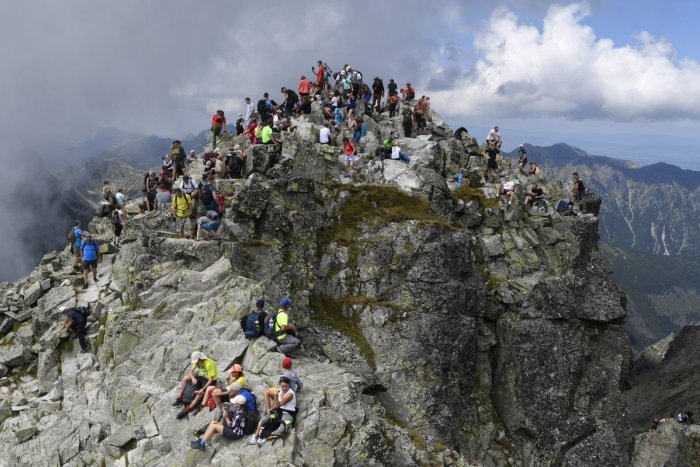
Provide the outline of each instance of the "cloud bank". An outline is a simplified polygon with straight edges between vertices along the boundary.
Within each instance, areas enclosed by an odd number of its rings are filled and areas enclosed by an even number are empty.
[[[591,13],[587,3],[576,3],[564,6],[554,5],[548,8],[541,29],[521,22],[513,12],[505,8],[498,8],[492,14],[484,29],[475,34],[474,47],[478,60],[453,89],[439,91],[433,94],[434,105],[450,116],[499,115],[514,117],[540,116],[573,119],[607,119],[617,121],[652,121],[700,118],[700,108],[696,104],[700,96],[700,65],[696,61],[676,58],[673,47],[662,38],[658,39],[642,31],[633,45],[617,45],[610,39],[597,37],[594,30],[582,22]]]

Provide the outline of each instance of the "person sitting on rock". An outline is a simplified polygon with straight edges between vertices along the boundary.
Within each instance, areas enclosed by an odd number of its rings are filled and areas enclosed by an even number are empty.
[[[290,387],[290,380],[284,376],[279,379],[278,387],[266,389],[263,394],[266,414],[262,419],[255,432],[248,441],[251,444],[256,444],[261,445],[267,441],[278,438],[291,429],[297,414],[296,394]],[[279,423],[279,426],[266,436],[267,432],[266,428],[274,423]]]
[[[411,157],[402,151],[400,146],[394,140],[391,133],[383,143],[383,149],[387,150],[391,152],[390,158],[394,160],[399,160],[408,164],[410,163]]]
[[[191,403],[177,414],[177,420],[184,418],[189,413],[196,409],[198,412],[201,408],[200,402],[204,396],[205,391],[207,387],[217,384],[218,376],[218,372],[215,361],[209,358],[203,353],[199,351],[194,351],[191,356],[191,366],[187,374],[182,381],[181,393],[173,405],[177,407],[184,404],[183,398],[185,389],[188,384],[192,384],[195,389],[195,396]]]
[[[544,191],[536,184],[534,184],[526,195],[524,200],[525,206],[532,207],[535,203],[539,201],[544,200],[545,196],[544,195]]]
[[[64,323],[60,330],[61,333],[71,330],[75,333],[79,341],[81,348],[81,353],[89,353],[90,349],[86,340],[86,334],[87,316],[90,312],[89,307],[85,308],[69,308],[64,306],[60,306],[59,311],[64,318]]]
[[[280,307],[275,317],[275,320],[273,324],[274,334],[274,339],[282,353],[287,354],[295,352],[300,346],[301,342],[295,335],[295,326],[289,322],[289,313],[292,302],[289,298],[285,297],[280,300]],[[273,319],[272,315],[269,319]]]
[[[205,408],[211,397],[216,398],[228,394],[228,389],[221,389],[226,388],[235,382],[239,383],[243,387],[248,388],[247,380],[243,373],[243,367],[239,364],[235,364],[228,369],[228,374],[226,380],[221,388],[217,386],[210,386],[206,388],[204,396],[201,405]],[[227,396],[225,401],[228,400]]]
[[[331,131],[329,127],[329,123],[328,122],[324,122],[322,127],[319,132],[319,140],[320,144],[325,145],[326,145],[330,144],[331,140]]]
[[[508,205],[511,205],[513,200],[515,197],[515,182],[511,180],[509,175],[506,175],[503,183],[497,186],[497,191],[499,195],[503,195],[509,198]]]
[[[539,166],[534,162],[530,162],[529,176],[530,175],[539,175],[541,174],[541,170]]]
[[[487,144],[496,148],[500,154],[500,149],[502,144],[502,140],[498,126],[496,126],[492,129],[491,129],[487,137]]]
[[[97,282],[97,265],[98,261],[101,261],[101,254],[99,250],[99,244],[94,240],[89,232],[84,231],[82,235],[81,250],[83,277],[84,280],[83,289],[87,289],[88,287],[89,270],[92,269],[93,279],[96,284]]]
[[[197,219],[197,229],[196,240],[198,241],[202,239],[207,240],[211,238],[215,239],[219,238],[219,233],[218,231],[221,226],[221,222],[218,213],[214,211],[206,211],[206,214]]]
[[[216,391],[211,395],[216,407],[223,403],[232,399],[238,395],[243,395],[246,399],[246,409],[252,411],[257,411],[257,403],[253,395],[248,387],[244,387],[241,383],[235,381],[226,386],[225,391]]]
[[[246,427],[246,412],[244,408],[246,403],[245,398],[240,395],[233,398],[230,403],[226,403],[222,405],[222,412],[223,416],[221,421],[213,420],[208,426],[203,436],[196,440],[192,441],[190,445],[194,449],[204,450],[206,447],[206,443],[210,441],[216,433],[220,434],[225,438],[231,440],[239,439],[243,437]]]
[[[218,150],[214,154],[214,162],[213,173],[217,179],[221,179],[226,178],[228,170],[224,161],[224,159]]]
[[[527,156],[527,152],[523,144],[520,144],[518,151],[519,155],[518,168],[520,174],[527,176],[528,174],[526,167],[528,159]]]
[[[73,254],[73,269],[80,272],[82,259],[81,254],[81,237],[83,232],[81,228],[81,223],[79,220],[75,220],[71,231],[68,235],[67,240],[70,245],[72,256]]]
[[[281,376],[290,379],[290,387],[295,393],[299,393],[303,388],[303,383],[299,377],[296,371],[292,369],[293,363],[291,358],[286,357],[282,359],[281,365],[284,371]]]

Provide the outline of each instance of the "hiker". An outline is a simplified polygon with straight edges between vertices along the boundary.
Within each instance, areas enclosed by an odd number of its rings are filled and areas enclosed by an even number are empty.
[[[265,145],[274,144],[278,144],[278,142],[275,138],[273,134],[272,125],[272,118],[268,118],[260,134],[261,143]]]
[[[329,123],[324,121],[323,126],[319,132],[319,140],[320,144],[328,145],[330,143],[331,137],[331,131],[329,127]]]
[[[226,133],[226,118],[223,110],[218,110],[213,114],[211,123],[212,141],[212,148],[216,150],[217,144],[217,139],[222,133]]]
[[[515,182],[511,180],[509,175],[506,175],[503,183],[498,185],[497,192],[499,195],[503,195],[509,198],[508,205],[511,205],[513,200],[515,197]]]
[[[579,175],[576,171],[572,175],[573,185],[572,190],[572,194],[575,204],[579,205],[585,194],[585,188],[584,183],[580,180]]]
[[[120,246],[120,236],[122,232],[124,224],[127,218],[126,214],[121,207],[117,207],[111,214],[111,218],[113,226],[113,239],[111,243],[113,246],[118,247]]]
[[[490,146],[494,146],[500,153],[500,149],[502,144],[502,139],[498,128],[500,127],[496,126],[492,129],[491,129],[487,137],[487,142]]]
[[[293,363],[292,358],[284,357],[281,363],[284,372],[281,376],[288,378],[290,381],[290,387],[296,394],[300,392],[303,388],[303,383],[298,376],[297,372],[292,369]]]
[[[392,133],[391,135],[390,133],[386,140],[384,141],[382,146],[384,150],[391,152],[390,158],[394,160],[399,160],[408,164],[411,160],[410,156],[402,152],[400,147],[397,142],[394,141]]]
[[[519,173],[526,176],[528,175],[528,172],[526,171],[526,167],[528,159],[527,156],[527,152],[523,144],[520,144],[518,149],[519,157],[518,165]]]
[[[248,443],[261,445],[267,441],[275,439],[279,437],[291,429],[297,414],[296,394],[290,387],[290,379],[283,376],[279,380],[278,387],[266,389],[263,394],[265,407],[265,415],[260,422],[255,433],[249,438]],[[274,422],[279,422],[279,426],[266,436],[267,432],[266,427],[270,426]]]
[[[59,311],[64,316],[64,322],[60,330],[61,333],[71,330],[75,333],[79,341],[81,348],[81,353],[90,353],[90,348],[86,340],[86,332],[87,318],[90,314],[89,306],[87,307],[69,308],[64,306],[60,306]]]
[[[235,144],[233,148],[229,148],[228,161],[229,174],[231,178],[235,179],[239,179],[243,177],[243,173],[245,165],[245,159],[246,155],[241,149],[240,145]]]
[[[68,244],[70,245],[71,253],[73,257],[73,268],[76,272],[81,270],[81,258],[82,260],[81,251],[81,237],[83,232],[81,228],[82,223],[78,220],[74,220],[74,225],[69,233],[67,237]]]
[[[285,96],[284,103],[284,116],[289,117],[296,113],[295,112],[296,106],[299,101],[299,98],[296,92],[293,91],[282,86],[281,91]]]
[[[193,192],[197,191],[197,185],[193,179],[189,175],[185,174],[182,179],[177,186],[182,192],[188,195],[192,196]]]
[[[429,107],[429,102],[426,97],[427,96],[422,96],[420,100],[414,105],[413,110],[413,115],[415,119],[417,127],[417,131],[420,135],[427,128],[426,121],[426,117]]]
[[[404,136],[408,138],[412,137],[413,117],[413,113],[411,109],[410,104],[404,103],[402,107],[402,124],[404,131]]]
[[[373,94],[372,105],[370,105],[378,111],[381,111],[381,100],[384,94],[384,87],[383,80],[376,76],[373,81],[372,88]]]
[[[489,144],[485,150],[485,154],[487,158],[487,168],[485,174],[485,180],[488,182],[494,178],[498,179],[499,175],[499,171],[498,167],[497,158],[499,151],[497,148]]]
[[[197,228],[196,241],[199,241],[202,237],[207,241],[210,237],[215,239],[219,237],[218,231],[221,225],[218,213],[214,211],[206,211],[205,215],[198,218],[197,221]]]
[[[125,204],[127,199],[123,192],[123,189],[119,188],[116,193],[115,196],[116,205],[119,209],[120,208],[124,207]]]
[[[216,385],[212,385],[206,388],[201,404],[205,408],[210,397],[219,398],[219,403],[228,401],[228,389],[222,389],[232,385],[232,384],[237,383],[241,386],[237,389],[245,388],[249,390],[246,378],[243,373],[243,367],[239,364],[233,364],[228,370],[228,374],[226,380],[221,388]],[[225,400],[220,399],[223,396]],[[215,404],[217,407],[219,404]]]
[[[195,150],[193,149],[191,149],[189,153],[187,158],[186,165],[188,165],[192,162],[196,161],[197,159],[197,155]]]
[[[246,427],[246,412],[244,408],[246,401],[243,396],[239,395],[231,399],[231,403],[227,403],[222,406],[223,417],[221,421],[213,420],[207,428],[203,436],[198,439],[191,442],[190,444],[193,449],[205,450],[206,443],[210,441],[216,433],[220,434],[225,438],[231,440],[243,438]]]
[[[263,335],[264,333],[264,325],[267,314],[263,310],[265,303],[264,299],[258,299],[256,302],[255,309],[240,319],[240,325],[247,340],[248,339],[254,339]]]
[[[187,406],[177,414],[176,418],[180,420],[195,409],[201,410],[199,403],[203,398],[205,389],[210,386],[217,384],[218,376],[218,372],[215,361],[209,358],[203,353],[199,351],[194,351],[191,355],[191,365],[187,375],[183,378],[180,395],[172,405],[176,407],[186,404],[185,393],[186,388],[189,384],[194,390],[194,398]]]
[[[319,90],[325,90],[326,80],[325,69],[321,60],[318,60],[317,63],[318,69],[316,70],[312,65],[312,73],[314,73],[316,77],[316,85]]]
[[[155,209],[155,198],[157,191],[158,179],[157,175],[155,171],[151,171],[145,174],[143,185],[143,191],[144,195],[145,207],[147,211],[151,211]]]
[[[186,165],[186,154],[184,149],[180,140],[175,140],[172,144],[170,150],[170,158],[172,162],[173,172],[173,179],[177,179],[179,176],[184,174],[184,170]]]
[[[301,98],[301,99],[308,98],[310,93],[311,85],[310,81],[307,79],[305,75],[301,75],[299,84],[298,88],[298,92]]]
[[[250,97],[246,97],[244,101],[245,101],[244,121],[243,123],[244,129],[248,129],[249,126],[254,116],[255,112],[255,105],[251,101]]]
[[[398,96],[398,86],[393,78],[392,77],[387,85],[387,93],[388,97],[394,96]]]
[[[218,204],[219,196],[216,188],[214,175],[209,174],[206,178],[206,184],[203,185],[200,190],[200,200],[206,211],[210,210],[219,213]]]
[[[410,82],[406,82],[406,87],[404,91],[405,95],[405,100],[410,100],[408,101],[415,99],[415,91]]]
[[[534,184],[526,195],[524,201],[524,205],[531,207],[538,201],[543,200],[545,196],[542,188],[539,188],[537,184]]]
[[[295,326],[289,322],[289,313],[292,302],[290,298],[285,297],[280,300],[280,307],[276,315],[269,316],[267,320],[268,322],[268,328],[272,330],[272,338],[277,344],[280,351],[285,354],[291,353],[297,350],[302,342],[295,336]]]
[[[356,154],[356,145],[352,142],[346,137],[343,138],[344,153],[344,157],[346,169],[351,172],[353,169],[353,164],[357,157]]]
[[[214,164],[213,171],[217,179],[222,179],[226,177],[228,170],[221,154],[218,150],[214,152]]]
[[[158,211],[167,211],[171,203],[171,194],[166,188],[166,183],[160,182],[157,187],[155,198],[155,206]]]
[[[178,234],[178,238],[183,238],[185,229],[189,230],[189,233],[186,238],[194,238],[194,229],[190,217],[192,210],[192,201],[191,196],[183,192],[181,188],[175,188],[175,195],[170,203],[172,211],[172,215],[175,219],[176,227]]]
[[[92,269],[93,279],[96,284],[97,280],[97,264],[98,260],[101,261],[101,255],[99,249],[99,244],[94,240],[89,232],[85,231],[82,234],[82,239],[80,248],[81,250],[82,264],[84,284],[82,288],[87,290],[88,286],[89,270]]]
[[[390,118],[392,118],[397,115],[397,107],[399,102],[399,98],[397,94],[393,94],[395,95],[390,95],[387,101],[388,103],[388,107],[390,114]]]
[[[534,162],[530,162],[529,176],[530,175],[539,175],[541,174],[541,170],[538,165]]]

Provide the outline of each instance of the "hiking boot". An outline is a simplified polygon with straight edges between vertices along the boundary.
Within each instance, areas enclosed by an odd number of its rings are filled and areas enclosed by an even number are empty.
[[[88,284],[86,283],[84,283],[82,287],[84,290],[87,289],[88,289]]]
[[[257,444],[258,446],[262,446],[267,440],[264,438],[258,438],[257,440]]]
[[[182,407],[180,406],[184,405],[184,401],[182,399],[178,398],[172,405],[174,407]]]
[[[253,434],[248,440],[248,444],[253,445],[258,444],[259,439],[256,434]]]
[[[87,348],[81,349],[81,354],[85,354],[90,353],[90,349],[88,346]]]
[[[182,410],[176,415],[176,419],[179,420],[180,420],[186,417],[187,416],[187,412],[184,411],[186,410]]]
[[[199,440],[195,440],[191,441],[190,445],[192,449],[205,450],[205,445],[201,444]]]

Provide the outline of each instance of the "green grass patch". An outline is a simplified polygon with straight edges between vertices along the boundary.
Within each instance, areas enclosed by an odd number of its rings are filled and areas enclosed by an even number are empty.
[[[351,339],[364,356],[369,366],[376,371],[376,362],[374,352],[367,341],[360,329],[360,316],[353,314],[348,315],[344,313],[344,305],[343,300],[339,300],[324,294],[319,294],[313,293],[310,298],[310,306],[314,312],[314,316],[320,322],[332,328]]]
[[[453,195],[456,199],[460,199],[466,203],[475,199],[482,207],[487,208],[498,209],[499,205],[497,199],[488,198],[480,188],[470,187],[463,187],[454,191]]]

